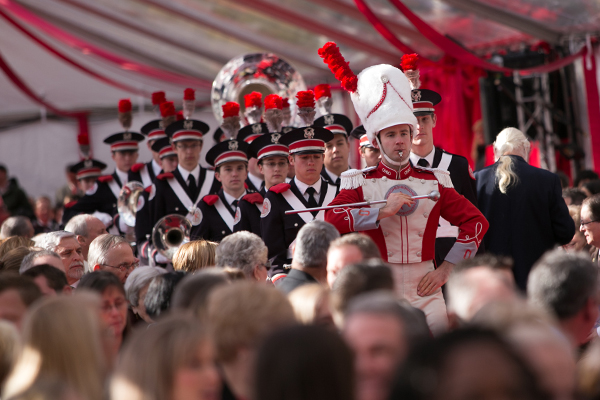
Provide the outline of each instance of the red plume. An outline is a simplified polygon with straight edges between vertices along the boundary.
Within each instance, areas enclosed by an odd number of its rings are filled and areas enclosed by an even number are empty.
[[[282,102],[282,98],[278,95],[274,94],[270,94],[265,98],[264,103],[265,107],[265,111],[268,109],[274,109],[272,108],[281,109],[283,108]]]
[[[175,116],[176,114],[175,108],[173,102],[164,102],[160,104],[161,117],[165,117],[170,116]]]
[[[244,96],[245,102],[245,106],[248,110],[248,108],[256,107],[258,108],[262,107],[262,94],[258,92],[253,92]]]
[[[184,114],[183,116],[183,111],[178,111],[176,114],[176,121],[180,121],[185,119]]]
[[[297,98],[297,107],[300,108],[314,108],[315,106],[314,92],[312,90],[309,90],[305,91],[299,91],[296,96]]]
[[[195,100],[195,90],[191,88],[188,88],[184,90],[184,100],[193,101]]]
[[[287,98],[282,98],[282,107],[283,109],[291,107],[290,106],[289,99]]]
[[[319,55],[328,66],[331,71],[341,83],[344,89],[350,92],[355,92],[357,88],[358,78],[352,71],[342,55],[341,54],[339,49],[334,42],[329,42],[317,51]]]
[[[118,106],[118,112],[120,113],[124,113],[131,112],[132,110],[132,105],[130,99],[123,99],[119,101]]]
[[[412,70],[416,70],[418,67],[418,56],[415,52],[414,54],[405,54],[402,56],[401,63],[401,67],[403,71],[404,72]]]
[[[88,146],[89,144],[89,136],[86,134],[80,134],[77,136],[78,144],[81,146]]]
[[[160,91],[152,93],[152,104],[156,106],[156,105],[160,105],[161,103],[166,102],[165,92],[163,91]]]
[[[223,117],[224,119],[230,117],[239,116],[240,107],[238,103],[236,102],[228,102],[222,106],[223,113]]]
[[[318,100],[322,97],[327,97],[331,98],[330,84],[320,84],[316,86],[315,85],[314,91],[315,95],[315,99]]]

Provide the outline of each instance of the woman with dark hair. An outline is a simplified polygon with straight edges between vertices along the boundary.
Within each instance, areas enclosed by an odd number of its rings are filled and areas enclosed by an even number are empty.
[[[113,273],[106,271],[95,271],[82,277],[77,287],[77,291],[84,290],[90,290],[101,295],[101,316],[106,326],[109,327],[114,335],[114,347],[111,355],[116,356],[120,348],[128,326],[128,302],[125,294],[125,290],[118,277]]]
[[[591,197],[592,196],[600,193],[600,180],[598,179],[594,179],[596,180],[591,180],[582,184],[581,190],[587,197]]]
[[[355,400],[355,380],[352,354],[350,349],[337,334],[320,326],[303,325],[286,328],[275,332],[265,339],[258,352],[255,373],[255,399],[266,400]]]
[[[580,226],[578,227],[585,237],[588,245],[592,246],[590,250],[592,261],[598,262],[599,258],[600,238],[600,195],[594,195],[584,200],[581,209]]]
[[[491,331],[474,328],[469,328],[450,332],[433,341],[416,347],[402,367],[394,385],[390,399],[435,400],[484,399],[488,398],[522,400],[547,399],[546,394],[541,391],[534,375],[513,349],[496,334]]]

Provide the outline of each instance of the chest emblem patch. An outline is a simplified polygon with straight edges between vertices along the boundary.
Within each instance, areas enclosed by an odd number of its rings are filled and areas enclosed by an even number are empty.
[[[402,193],[411,196],[416,196],[417,194],[413,189],[406,185],[395,185],[389,189],[385,196],[386,200],[392,193]],[[405,204],[395,215],[402,216],[406,216],[410,215],[415,212],[419,204],[419,200],[415,200],[415,203],[411,206]]]

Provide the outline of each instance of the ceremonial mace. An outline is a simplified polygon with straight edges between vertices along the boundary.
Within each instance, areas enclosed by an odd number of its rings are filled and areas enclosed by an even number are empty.
[[[347,207],[353,207],[368,206],[374,204],[380,204],[387,203],[387,200],[378,200],[374,201],[368,201],[355,203],[343,204],[338,205],[321,207],[304,209],[302,210],[291,210],[285,211],[285,214],[294,214],[331,209]],[[423,199],[430,199],[435,202],[439,201],[440,195],[438,190],[434,190],[426,195],[421,195],[413,196],[410,198],[414,200]]]

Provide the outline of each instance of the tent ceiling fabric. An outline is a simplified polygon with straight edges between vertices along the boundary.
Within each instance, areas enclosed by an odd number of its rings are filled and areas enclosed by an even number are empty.
[[[309,85],[325,82],[336,83],[317,55],[317,49],[329,40],[335,40],[356,72],[370,65],[383,62],[398,63],[401,53],[384,41],[357,9],[352,0],[98,0],[15,0],[19,4],[56,27],[93,45],[138,63],[210,82],[228,60],[241,54],[257,52],[273,52],[290,62],[302,75]],[[404,0],[405,4],[439,32],[447,35],[472,51],[482,54],[498,48],[532,44],[540,39],[521,30],[492,21],[493,12],[483,16],[483,10],[503,10],[546,29],[546,33],[564,36],[594,32],[600,24],[600,2],[584,0],[468,0],[458,7],[455,0]],[[136,96],[103,83],[60,60],[36,44],[4,20],[0,18],[0,48],[6,61],[33,90],[54,106],[66,110],[94,110],[116,106],[119,98]],[[65,55],[99,74],[146,92],[165,90],[169,99],[180,101],[184,86],[155,79],[127,70],[71,47],[28,25],[28,29]],[[443,53],[421,36],[387,0],[368,0],[369,5],[400,39],[426,57],[436,59]],[[40,107],[21,94],[6,77],[0,76],[0,118],[6,120],[35,115]],[[197,92],[198,101],[209,101],[209,90],[203,89]]]

